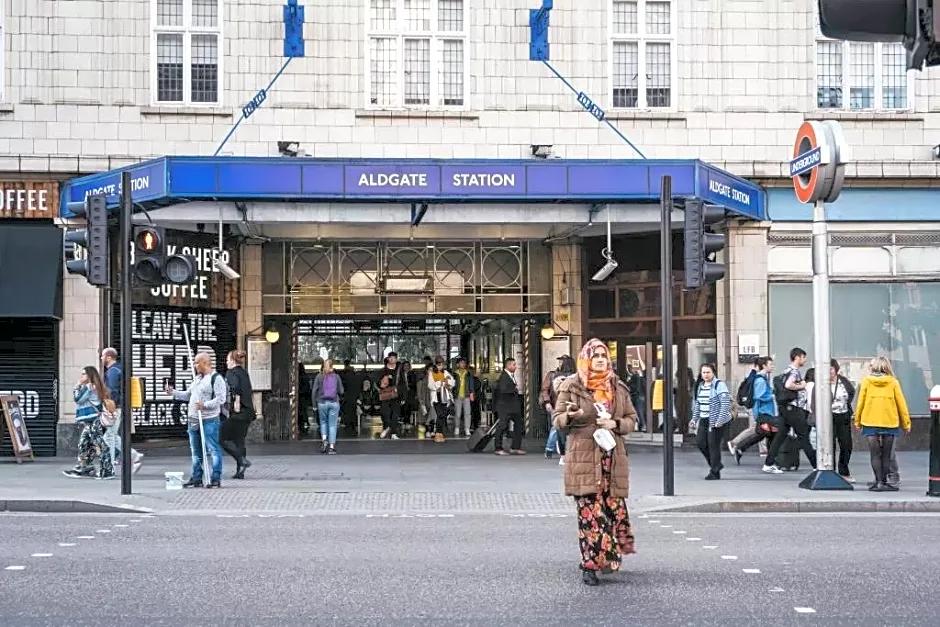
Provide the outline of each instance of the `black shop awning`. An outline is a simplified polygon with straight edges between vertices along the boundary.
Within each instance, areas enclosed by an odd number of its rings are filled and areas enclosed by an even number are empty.
[[[54,224],[33,222],[0,222],[0,318],[62,318],[63,244],[62,231]]]

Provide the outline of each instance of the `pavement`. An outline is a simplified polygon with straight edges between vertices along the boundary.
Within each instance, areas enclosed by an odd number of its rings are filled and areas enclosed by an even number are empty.
[[[494,454],[459,454],[357,455],[257,455],[245,481],[227,479],[234,469],[227,457],[222,490],[165,490],[165,471],[182,471],[188,474],[189,460],[184,457],[147,457],[133,482],[133,495],[120,495],[120,480],[70,479],[60,473],[72,465],[72,459],[44,459],[22,464],[0,460],[0,511],[83,512],[141,511],[180,515],[209,512],[233,515],[249,513],[343,515],[351,512],[378,515],[417,515],[451,513],[500,514],[510,511],[527,516],[569,514],[572,501],[562,495],[562,468],[538,455],[498,458]],[[806,491],[797,487],[807,470],[775,476],[760,472],[761,458],[755,453],[746,455],[738,467],[727,453],[721,481],[704,481],[705,463],[698,451],[682,449],[675,454],[675,496],[663,496],[663,469],[661,452],[648,446],[630,449],[631,477],[631,507],[640,512],[664,509],[703,512],[742,511],[849,511],[940,512],[940,499],[926,497],[927,454],[923,452],[900,452],[902,485],[899,493],[870,493],[864,484],[870,476],[866,455],[858,454],[852,468],[859,482],[855,491],[841,492]]]
[[[584,624],[600,627],[630,625],[725,627],[729,625],[882,627],[936,627],[935,578],[939,556],[936,515],[845,514],[707,515],[633,514],[638,553],[625,559],[624,572],[602,577],[602,585],[591,589],[580,582],[575,517],[531,519],[507,513],[498,518],[470,513],[423,519],[369,518],[361,513],[330,517],[228,518],[221,515],[0,515],[0,589],[0,624],[23,626],[109,626],[198,627],[276,625],[287,627],[332,626],[563,627]]]

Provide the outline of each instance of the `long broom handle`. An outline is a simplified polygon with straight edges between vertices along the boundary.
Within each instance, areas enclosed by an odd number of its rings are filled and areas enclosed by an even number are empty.
[[[207,466],[210,462],[208,455],[204,428],[201,410],[197,410],[197,415],[199,427],[202,452],[202,461],[203,487],[209,486],[209,474]],[[197,373],[195,369],[194,360],[195,356],[192,349],[190,341],[188,326],[183,324],[183,331],[188,353],[190,367],[194,384]]]

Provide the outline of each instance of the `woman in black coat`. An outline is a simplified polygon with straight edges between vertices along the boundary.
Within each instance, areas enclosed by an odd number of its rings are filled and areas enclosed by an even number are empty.
[[[224,450],[236,460],[237,468],[233,478],[244,479],[246,469],[252,465],[247,458],[247,454],[245,441],[250,424],[257,417],[253,404],[253,391],[250,378],[244,366],[246,356],[244,352],[233,350],[228,353],[227,360],[226,382],[229,390],[229,414],[222,424],[221,433],[221,443]]]

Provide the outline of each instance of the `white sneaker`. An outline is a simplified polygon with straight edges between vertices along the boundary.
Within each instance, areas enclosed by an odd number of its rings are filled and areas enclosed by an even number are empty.
[[[736,455],[736,448],[733,443],[730,440],[727,444],[728,449],[732,455]]]
[[[142,460],[144,458],[144,454],[140,453],[132,448],[132,462],[135,464],[139,464]]]
[[[559,466],[564,466],[565,464],[564,458],[563,456],[559,458]]]
[[[396,434],[392,434],[391,437],[392,440],[398,440],[399,438],[400,437]]]
[[[762,469],[764,473],[773,474],[783,474],[783,471],[775,465],[767,466],[769,465],[764,465]]]

